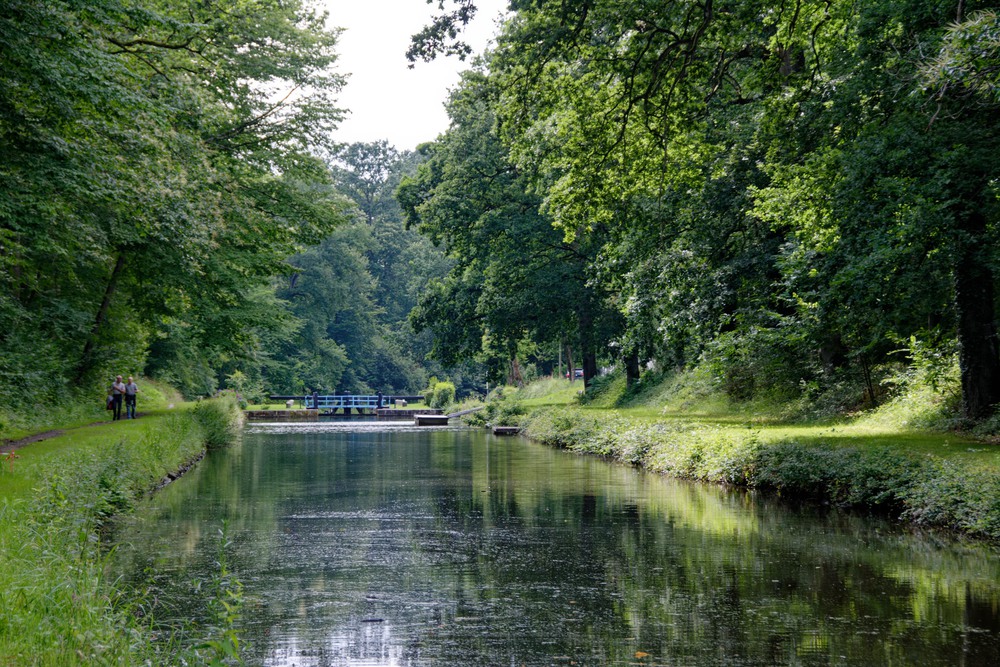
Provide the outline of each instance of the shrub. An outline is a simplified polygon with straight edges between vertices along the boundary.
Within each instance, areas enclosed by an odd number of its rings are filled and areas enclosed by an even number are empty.
[[[492,393],[483,405],[483,409],[477,412],[469,414],[465,418],[466,423],[472,426],[484,427],[489,426],[518,426],[527,411],[521,402],[516,398],[516,394],[509,395],[501,390]]]
[[[205,445],[208,450],[224,447],[237,442],[242,431],[243,417],[236,395],[229,393],[222,393],[212,399],[200,401],[194,408],[196,418],[203,431]]]
[[[872,509],[896,513],[915,523],[952,529],[971,535],[1000,540],[1000,476],[995,468],[972,468],[955,461],[936,459],[889,447],[841,447],[823,443],[807,444],[794,441],[761,442],[757,431],[718,427],[706,424],[665,422],[639,423],[614,415],[596,415],[581,409],[541,409],[520,420],[526,435],[544,444],[605,457],[672,476],[776,491],[787,496],[829,502],[845,507]]]
[[[971,470],[949,461],[938,461],[928,467],[928,471],[902,493],[906,504],[905,517],[919,524],[942,526],[970,534],[1000,541],[1000,477],[995,470]]]
[[[253,379],[249,377],[240,370],[235,370],[233,373],[226,376],[226,387],[236,393],[240,398],[241,404],[241,408],[245,409],[247,404],[252,403],[262,403],[266,402],[267,394],[260,379]]]
[[[432,408],[436,408],[443,409],[455,402],[456,390],[455,385],[451,382],[436,382],[431,389],[425,399],[426,403]]]

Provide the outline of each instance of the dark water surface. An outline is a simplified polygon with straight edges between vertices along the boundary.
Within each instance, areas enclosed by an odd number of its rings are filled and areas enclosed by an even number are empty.
[[[121,532],[116,566],[128,580],[156,582],[161,620],[204,617],[208,596],[191,582],[210,580],[216,569],[223,520],[228,526],[227,560],[245,586],[241,627],[248,664],[278,666],[519,665],[1000,665],[1000,562],[994,549],[896,529],[880,521],[815,510],[802,511],[739,492],[672,481],[620,466],[478,431],[413,429],[364,423],[251,425],[241,446],[212,454],[195,470],[163,490]]]

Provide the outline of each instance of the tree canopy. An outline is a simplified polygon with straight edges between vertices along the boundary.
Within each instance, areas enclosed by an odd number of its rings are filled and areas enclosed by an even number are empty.
[[[511,14],[480,70],[492,93],[488,126],[508,165],[565,241],[593,245],[580,272],[602,306],[617,314],[597,334],[602,355],[610,361],[633,355],[662,367],[708,365],[729,392],[738,397],[835,385],[847,378],[860,378],[869,402],[878,399],[878,371],[915,340],[947,353],[957,345],[964,413],[973,418],[988,416],[1000,399],[1000,365],[996,330],[997,100],[997,13],[984,3],[895,0],[857,5],[808,0],[785,2],[543,0],[509,3]],[[430,57],[456,50],[457,31],[476,4],[470,0],[439,4],[445,18],[414,37],[413,57]],[[466,124],[453,105],[451,130],[434,149],[437,174],[466,171],[469,152],[448,155]],[[433,195],[415,200],[412,210],[425,217],[444,192],[440,181]],[[440,322],[453,322],[470,309],[458,307],[435,314]],[[463,208],[440,207],[451,224],[462,227]],[[477,199],[475,186],[454,191],[451,200]],[[458,248],[458,262],[475,266],[476,252]]]
[[[873,404],[883,391],[880,380],[905,348],[957,360],[964,414],[986,418],[1000,400],[1000,348],[996,335],[1000,34],[995,8],[982,2],[893,0],[854,5],[814,1],[513,0],[495,46],[471,67],[449,99],[450,130],[415,152],[401,152],[384,142],[336,146],[332,132],[339,120],[336,32],[325,29],[326,16],[305,0],[229,0],[181,5],[153,0],[0,2],[0,155],[0,390],[9,404],[24,400],[39,384],[50,392],[102,383],[111,373],[145,370],[198,395],[228,384],[300,392],[308,388],[412,391],[442,364],[483,363],[493,378],[517,381],[529,362],[553,369],[557,353],[592,380],[603,366],[621,364],[632,382],[643,368],[704,368],[734,397],[815,392],[855,383]],[[459,33],[475,13],[475,0],[438,0],[439,16],[412,42],[410,60],[470,54]]]
[[[0,206],[0,281],[0,361],[6,393],[15,398],[33,385],[56,391],[66,383],[85,384],[118,372],[137,372],[146,364],[198,391],[211,390],[210,370],[227,359],[251,353],[262,331],[284,326],[258,287],[284,268],[287,255],[326,236],[344,217],[343,199],[336,193],[320,155],[342,114],[334,100],[344,80],[334,73],[336,34],[324,30],[325,16],[302,2],[261,0],[178,5],[150,0],[105,0],[83,3],[69,1],[5,3],[0,14],[0,42],[4,46],[0,93],[0,145],[3,200]]]

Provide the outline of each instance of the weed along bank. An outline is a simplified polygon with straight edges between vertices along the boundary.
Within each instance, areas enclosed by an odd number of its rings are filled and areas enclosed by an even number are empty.
[[[773,492],[791,504],[818,503],[865,512],[875,511],[903,525],[933,527],[998,544],[1000,537],[1000,450],[992,441],[956,432],[907,426],[919,422],[932,404],[924,395],[913,401],[907,395],[854,419],[788,420],[762,410],[755,411],[719,403],[716,395],[687,391],[677,380],[666,380],[660,390],[654,389],[630,402],[621,398],[624,384],[611,381],[605,389],[591,394],[582,406],[564,382],[494,395],[482,412],[468,419],[473,426],[514,427],[537,442],[583,454],[594,455],[663,475],[702,482]],[[914,404],[924,413],[914,415]]]

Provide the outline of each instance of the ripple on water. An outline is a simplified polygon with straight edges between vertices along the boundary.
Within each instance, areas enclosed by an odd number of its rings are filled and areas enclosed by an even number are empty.
[[[1000,665],[1000,560],[993,551],[950,547],[940,535],[928,540],[871,519],[785,507],[760,497],[666,480],[627,468],[538,446],[519,438],[499,439],[462,427],[416,427],[411,423],[355,419],[251,424],[243,446],[215,452],[196,471],[161,493],[125,539],[134,545],[133,577],[141,587],[149,564],[176,584],[163,592],[180,620],[210,616],[204,593],[189,589],[191,580],[211,581],[219,550],[218,525],[229,521],[228,561],[246,587],[239,630],[246,643],[246,664],[307,667],[519,665],[683,665],[691,667],[800,665],[901,666]]]

